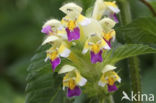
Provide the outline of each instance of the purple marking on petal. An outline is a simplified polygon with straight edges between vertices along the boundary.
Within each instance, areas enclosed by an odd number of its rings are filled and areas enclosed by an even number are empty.
[[[72,90],[69,88],[68,87],[67,95],[68,97],[79,96],[80,96],[81,92],[81,90],[78,86],[74,86],[76,87]]]
[[[108,84],[107,87],[108,85],[108,91],[111,92],[116,91],[118,89],[115,84],[111,86],[111,85]]]
[[[91,58],[91,62],[94,64],[96,64],[96,62],[102,62],[103,60],[102,55],[103,51],[101,49],[96,55],[92,50],[90,53]]]
[[[113,13],[112,15],[111,13],[109,17],[113,19],[116,23],[119,23],[119,21],[117,17],[116,13]]]
[[[112,13],[114,14],[110,14],[110,18],[111,18],[117,23],[119,23],[119,21],[117,17],[116,13]]]
[[[41,32],[47,34],[48,36],[50,32],[52,32],[51,26],[47,26],[43,28],[42,28]]]
[[[56,67],[61,63],[61,59],[59,57],[57,58],[56,59],[52,61],[51,59],[50,62],[52,66],[53,71],[55,71]]]
[[[112,48],[111,44],[111,40],[113,39],[107,40],[104,38],[103,38],[106,42],[110,48]]]
[[[68,41],[77,40],[80,38],[80,29],[77,27],[72,30],[74,31],[70,31],[69,28],[66,28],[67,35],[68,37]]]
[[[119,21],[117,17],[116,13],[114,13],[113,16],[115,22],[118,23],[119,23]]]

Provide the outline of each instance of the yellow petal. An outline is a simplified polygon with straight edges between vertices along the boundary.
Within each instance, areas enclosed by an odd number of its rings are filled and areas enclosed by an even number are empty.
[[[98,81],[98,85],[104,87],[108,82],[106,77],[104,73],[101,77],[99,83]]]
[[[114,39],[112,41],[116,40],[115,39],[116,32],[112,29],[113,30],[107,33],[103,32],[103,35],[101,36],[103,36],[105,40],[109,41],[110,39]]]
[[[98,44],[93,44],[91,48],[91,52],[92,51],[97,54],[98,52],[99,54],[100,49],[100,45]]]
[[[75,80],[77,85],[82,86],[84,86],[86,84],[87,80],[83,77],[81,75],[79,72],[79,71],[76,70],[75,72],[76,74],[76,79]]]
[[[115,81],[118,81],[120,84],[121,80],[121,79],[116,72],[113,71],[113,74],[115,78]]]
[[[104,49],[109,50],[111,49],[107,43],[102,39],[101,38],[100,48]]]
[[[55,51],[50,54],[50,58],[52,61],[56,59],[59,55],[58,51]]]

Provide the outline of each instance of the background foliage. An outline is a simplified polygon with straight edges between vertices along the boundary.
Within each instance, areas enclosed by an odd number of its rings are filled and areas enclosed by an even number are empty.
[[[45,56],[44,51],[47,47],[39,47],[43,39],[44,35],[40,33],[41,27],[44,22],[48,19],[52,18],[56,18],[60,19],[65,15],[58,10],[61,5],[65,3],[73,0],[45,0],[47,1],[39,0],[1,0],[0,3],[0,103],[24,103],[26,98],[26,103],[61,103],[65,102],[80,103],[86,103],[89,101],[92,103],[96,103],[97,98],[90,99],[84,94],[74,100],[70,100],[65,98],[65,94],[62,90],[61,85],[61,81],[62,77],[57,75],[57,73],[52,73],[49,63],[44,63],[43,60]],[[132,22],[125,26],[121,25],[118,25],[115,27],[117,31],[117,40],[121,43],[134,44],[138,44],[140,45],[140,49],[138,49],[138,52],[145,50],[144,52],[149,53],[153,52],[148,49],[147,50],[148,46],[141,46],[140,44],[144,44],[148,45],[156,49],[156,18],[152,14],[150,10],[142,3],[138,0],[129,0],[132,13]],[[142,83],[142,89],[144,93],[152,93],[156,95],[156,74],[155,76],[156,68],[156,58],[155,54],[147,54],[149,55],[140,56],[141,77]],[[129,72],[127,63],[128,63],[127,59],[120,61],[117,65],[119,68],[119,73],[123,79],[122,84],[120,88],[114,95],[116,103],[120,103],[121,96],[123,90],[129,93],[130,89],[129,76],[128,72]],[[93,7],[94,0],[74,0],[74,1],[80,5],[84,8],[83,15],[85,12],[88,8]],[[156,11],[155,0],[147,0],[153,7]],[[58,80],[52,79],[57,76]],[[26,87],[26,80],[28,84]],[[60,97],[64,97],[61,100]],[[26,88],[26,93],[25,92],[25,86]],[[31,57],[34,57],[30,60],[30,59]],[[130,52],[131,54],[133,50]],[[57,89],[55,88],[60,87]]]

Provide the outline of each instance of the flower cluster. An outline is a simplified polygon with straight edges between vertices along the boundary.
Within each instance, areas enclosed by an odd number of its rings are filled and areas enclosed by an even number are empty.
[[[102,0],[98,0],[95,2],[94,9],[92,15],[92,17],[86,17],[81,14],[82,10],[82,8],[74,3],[68,3],[64,5],[60,8],[61,11],[67,15],[61,19],[63,20],[60,21],[55,19],[48,20],[43,26],[41,32],[45,34],[46,34],[46,38],[43,42],[42,45],[49,44],[51,44],[51,48],[50,48],[46,51],[47,55],[45,59],[45,63],[48,59],[49,60],[52,66],[53,72],[61,62],[61,57],[66,58],[72,61],[72,54],[74,54],[71,48],[72,46],[76,47],[78,43],[79,44],[83,45],[81,52],[84,56],[85,56],[88,51],[90,54],[90,60],[92,64],[96,64],[99,62],[103,62],[103,60],[102,53],[111,49],[112,48],[111,43],[115,40],[115,36],[116,34],[114,29],[113,28],[118,21],[116,14],[120,12],[115,2],[105,2]],[[67,96],[69,97],[78,96],[82,93],[80,87],[85,85],[87,83],[87,79],[83,77],[80,73],[79,68],[75,66],[67,64],[68,65],[64,65],[59,71],[58,74],[65,74],[64,78],[63,79],[63,89],[64,91],[66,87],[67,89]],[[115,84],[116,81],[121,82],[120,78],[114,70],[117,68],[113,66],[108,64],[103,67],[102,75],[100,81],[99,79],[98,85],[103,87],[108,86],[108,91],[111,92],[117,90],[117,88]]]

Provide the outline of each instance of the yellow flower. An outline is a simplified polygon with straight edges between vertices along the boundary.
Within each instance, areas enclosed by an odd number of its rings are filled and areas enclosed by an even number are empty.
[[[113,27],[115,26],[116,22],[109,18],[105,18],[99,21],[99,22],[103,29],[103,32],[107,33],[111,31],[112,31]]]
[[[74,3],[68,3],[64,5],[60,8],[61,11],[65,13],[68,17],[71,17],[69,18],[73,20],[80,15],[82,11],[82,8]]]
[[[113,42],[115,39],[116,32],[113,30],[107,33],[104,33],[103,31],[103,35],[104,39],[108,41],[112,39]]]
[[[90,37],[88,39],[85,43],[84,48],[82,52],[84,54],[88,52],[88,50],[90,50],[94,52],[96,55],[100,50],[105,49],[109,50],[110,48],[107,43],[102,39],[104,38],[99,37],[99,36],[95,34]]]
[[[67,38],[66,32],[61,23],[61,22],[55,19],[50,19],[52,20],[48,20],[42,27],[42,30],[47,27],[50,26],[51,27],[51,31],[50,29],[48,34],[50,34],[48,36],[52,35],[55,36],[53,35],[58,36],[64,39],[68,39]]]
[[[120,84],[121,80],[121,79],[116,72],[112,71],[117,68],[111,65],[106,65],[103,70],[102,73],[103,73],[101,77],[99,83],[98,81],[98,85],[103,87],[107,84],[111,86],[113,86],[116,81],[118,81]]]
[[[91,21],[89,21],[91,20],[87,18],[82,15],[81,16],[82,8],[74,3],[69,3],[64,5],[59,9],[67,15],[62,19],[61,23],[66,27],[70,27],[68,28],[73,27],[70,29],[74,29],[72,28],[79,25],[77,24],[84,26],[88,25]]]
[[[71,90],[74,89],[75,86],[84,86],[86,84],[87,80],[83,77],[82,77],[80,73],[76,68],[76,67],[70,65],[66,65],[62,67],[58,73],[60,74],[65,73],[66,73],[63,79],[63,88],[64,90],[66,86],[67,87],[71,89]]]

